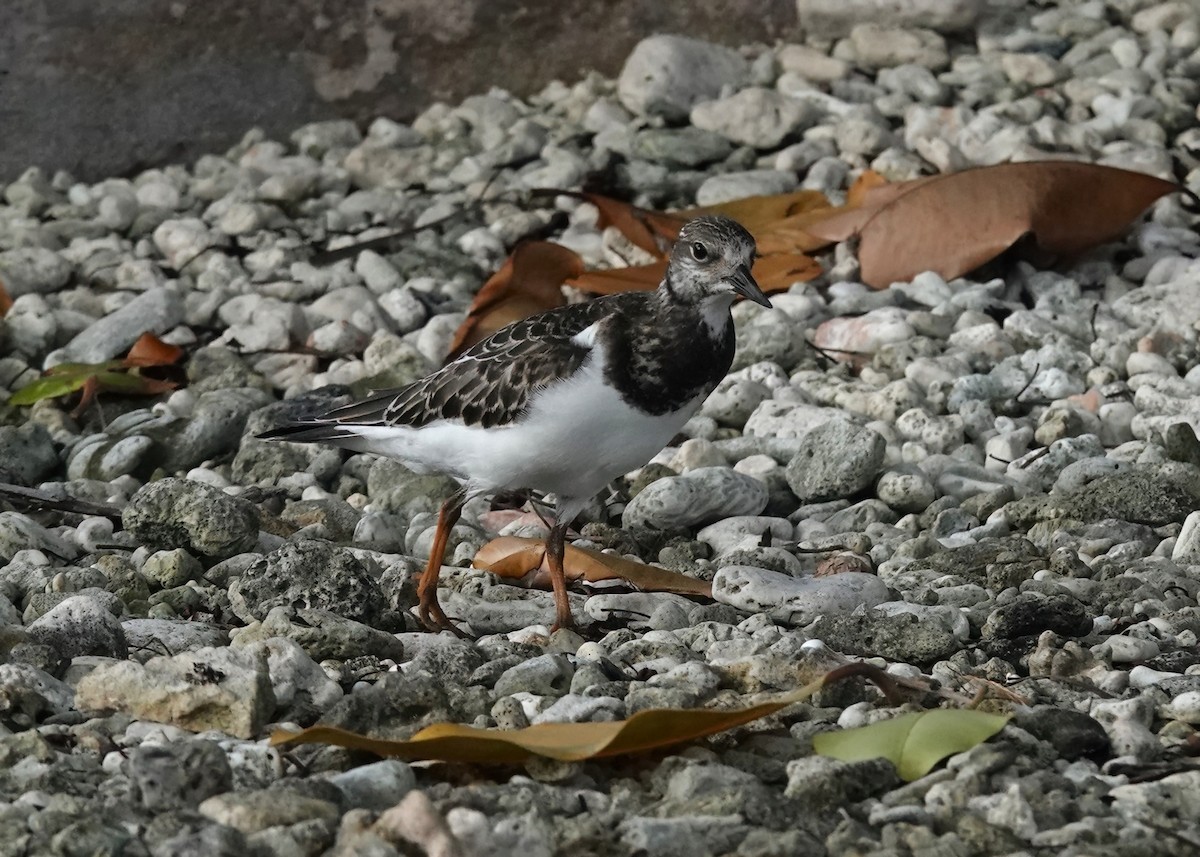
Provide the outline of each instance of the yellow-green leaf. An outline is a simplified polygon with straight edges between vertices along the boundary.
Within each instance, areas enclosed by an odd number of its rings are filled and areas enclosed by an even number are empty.
[[[86,364],[73,364],[67,367],[55,367],[54,371],[20,388],[8,399],[11,405],[30,405],[43,399],[64,396],[79,390],[93,377],[101,366]]]
[[[908,782],[926,775],[938,762],[951,755],[970,749],[999,732],[1010,717],[965,709],[938,709],[905,715],[858,728],[817,734],[813,739],[815,752],[844,761],[856,761],[881,757],[888,759],[896,766],[899,776]]]

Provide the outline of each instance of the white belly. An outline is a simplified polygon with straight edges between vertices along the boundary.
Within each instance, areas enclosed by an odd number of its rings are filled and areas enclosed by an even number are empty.
[[[472,491],[491,492],[500,489],[532,489],[583,500],[592,497],[610,481],[644,464],[665,446],[704,400],[701,395],[680,410],[660,416],[649,415],[628,406],[614,389],[602,383],[598,361],[591,361],[571,380],[555,385],[538,395],[526,416],[515,426],[485,429],[445,420],[416,429],[354,426],[363,442],[361,449],[398,458],[416,471],[442,471],[461,479]]]

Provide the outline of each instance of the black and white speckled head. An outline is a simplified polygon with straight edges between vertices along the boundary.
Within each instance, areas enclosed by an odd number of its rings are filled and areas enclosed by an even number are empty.
[[[706,216],[689,221],[682,228],[674,246],[661,290],[665,298],[678,303],[711,306],[720,305],[724,310],[738,294],[769,307],[769,302],[752,277],[751,270],[755,255],[755,242],[750,233],[734,220],[721,216]]]

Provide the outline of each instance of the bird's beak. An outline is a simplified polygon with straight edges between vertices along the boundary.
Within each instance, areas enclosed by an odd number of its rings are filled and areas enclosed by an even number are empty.
[[[763,306],[770,308],[771,304],[754,279],[749,268],[745,265],[739,265],[729,279],[736,293]]]

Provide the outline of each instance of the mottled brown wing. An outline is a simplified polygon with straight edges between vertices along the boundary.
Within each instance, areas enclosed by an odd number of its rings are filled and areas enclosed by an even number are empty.
[[[500,330],[473,346],[455,361],[428,376],[402,388],[377,392],[365,399],[327,412],[320,420],[345,424],[423,426],[441,419],[460,420],[467,425],[487,427],[511,424],[526,410],[535,392],[574,373],[588,356],[589,348],[573,341],[574,336],[616,308],[624,294],[560,308],[525,319]]]

